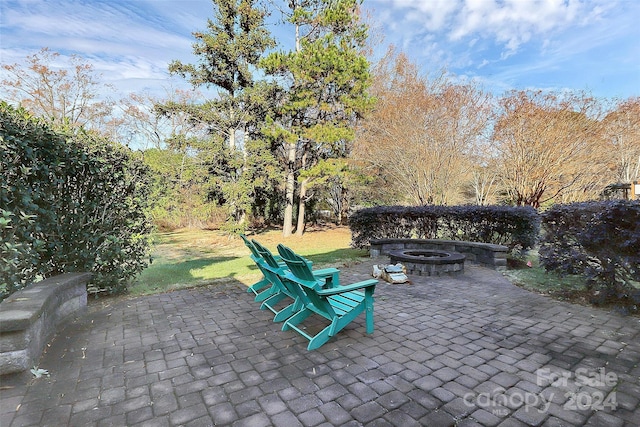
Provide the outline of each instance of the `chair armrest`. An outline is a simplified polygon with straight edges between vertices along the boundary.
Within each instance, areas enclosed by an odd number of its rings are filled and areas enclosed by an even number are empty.
[[[288,270],[282,269],[280,273],[277,273],[282,277],[306,287],[314,289],[319,286],[317,281],[316,280],[312,281],[304,280],[299,278],[290,271]]]
[[[313,270],[312,272],[314,276],[321,277],[331,276],[335,274],[340,272],[341,271],[335,268],[325,268],[323,269]]]
[[[331,288],[319,290],[317,292],[318,295],[327,296],[339,294],[364,288],[374,288],[378,281],[379,280],[373,279],[367,280],[344,286],[340,286],[336,288]]]
[[[326,268],[312,271],[312,273],[317,280],[325,282],[322,285],[323,288],[329,287],[334,289],[340,285],[339,280],[339,276],[340,270],[333,268]]]

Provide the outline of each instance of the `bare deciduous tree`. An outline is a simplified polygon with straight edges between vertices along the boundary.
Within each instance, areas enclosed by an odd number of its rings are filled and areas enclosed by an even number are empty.
[[[605,139],[609,148],[608,151],[611,156],[614,169],[614,174],[613,179],[615,182],[630,183],[636,180],[640,180],[640,97],[634,97],[618,103],[616,109],[605,117],[604,122],[605,127],[604,134]]]
[[[113,101],[99,98],[100,91],[110,87],[100,82],[93,66],[83,61],[80,57],[72,55],[65,62],[59,53],[43,48],[39,52],[27,57],[24,64],[19,63],[2,65],[4,77],[2,81],[7,100],[23,107],[35,115],[46,118],[57,124],[68,124],[72,126],[82,126],[98,130],[103,130],[111,126]]]
[[[182,105],[196,105],[201,94],[196,90],[167,89],[163,98],[147,93],[133,93],[121,102],[123,125],[143,149],[152,147],[162,149],[168,146],[178,151],[184,151],[186,147],[179,142],[179,137],[186,138],[197,136],[204,137],[206,133],[206,126],[199,122],[191,119],[187,113],[179,111],[171,114],[164,114],[164,111],[155,107],[175,104]]]
[[[492,112],[490,97],[472,84],[455,83],[443,73],[432,80],[420,75],[415,65],[402,53],[398,54],[391,48],[375,70],[374,94],[379,99],[375,110],[362,125],[354,152],[355,157],[368,163],[390,177],[395,184],[397,192],[406,196],[405,202],[416,204],[449,204],[461,201],[462,189],[469,179],[475,158],[476,146],[480,141],[489,122]]]
[[[478,205],[488,205],[495,204],[498,199],[499,188],[498,175],[496,168],[497,159],[491,149],[491,147],[488,143],[485,145],[478,144],[476,147],[477,152],[472,158],[473,165],[471,171],[469,197],[473,198],[473,202]]]
[[[494,129],[494,141],[499,153],[498,171],[501,183],[508,196],[509,201],[517,205],[529,205],[537,208],[545,203],[553,201],[577,201],[592,198],[603,188],[602,180],[607,174],[607,165],[601,143],[601,106],[598,101],[582,93],[561,94],[525,91],[513,91],[501,100],[502,111]]]

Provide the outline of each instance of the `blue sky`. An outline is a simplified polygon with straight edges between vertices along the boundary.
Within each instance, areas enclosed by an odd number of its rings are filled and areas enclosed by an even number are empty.
[[[511,89],[587,90],[599,97],[626,98],[640,94],[640,0],[365,0],[364,9],[369,11],[384,40],[379,48],[391,43],[405,51],[424,73],[436,72],[445,67],[461,79],[477,81],[486,89],[498,94]],[[206,19],[212,16],[211,0],[1,0],[0,5],[0,57],[3,64],[15,63],[45,47],[63,54],[77,54],[93,64],[106,83],[113,84],[120,93],[148,91],[160,93],[170,83],[166,65],[173,59],[194,62],[191,50],[193,31],[206,29]],[[270,28],[277,38],[288,35],[274,23]],[[174,87],[183,81],[174,79]]]

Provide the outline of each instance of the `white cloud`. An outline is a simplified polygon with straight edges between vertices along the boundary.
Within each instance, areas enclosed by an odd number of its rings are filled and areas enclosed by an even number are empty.
[[[3,63],[17,63],[45,47],[61,54],[62,61],[69,55],[76,54],[92,65],[104,82],[112,84],[124,92],[135,91],[135,83],[145,86],[168,79],[168,64],[175,59],[192,62],[192,31],[206,28],[206,16],[201,11],[206,8],[207,13],[211,13],[211,0],[159,1],[155,0],[119,1],[36,0],[19,2],[4,0],[0,17],[3,28],[0,52]]]
[[[445,28],[448,24],[451,18],[455,15],[461,4],[458,0],[439,0],[425,1],[399,0],[399,3],[407,3],[410,8],[412,3],[416,8],[419,14],[424,20],[427,29],[431,31],[439,31]]]
[[[19,29],[20,34],[30,34],[30,39],[20,43],[38,44],[42,47],[46,46],[56,50],[76,50],[83,53],[130,54],[142,48],[161,48],[171,50],[178,48],[189,48],[189,41],[184,37],[173,34],[159,25],[151,25],[153,17],[139,10],[123,8],[116,3],[96,2],[75,3],[71,6],[59,1],[33,2],[28,9],[14,8],[6,8],[3,12],[6,29],[2,37],[11,40],[12,34]],[[168,21],[164,24],[170,28]],[[134,5],[140,2],[130,2]]]
[[[584,24],[602,13],[600,6],[592,5],[593,10],[587,8],[592,4],[574,0],[388,0],[392,7],[420,26],[418,30],[443,33],[450,41],[458,41],[466,37],[480,37],[492,39],[505,46],[507,56],[517,51],[520,46],[535,37],[542,37],[550,32],[578,23]]]
[[[640,85],[640,48],[636,40],[640,39],[640,27],[637,22],[640,11],[640,1],[630,0],[365,0],[364,8],[373,10],[373,17],[379,19],[386,42],[401,47],[426,74],[446,67],[452,72],[485,82],[499,88],[539,85],[607,87],[616,85],[637,96]],[[192,53],[193,31],[206,30],[207,19],[213,17],[211,0],[2,0],[0,53],[3,63],[16,63],[46,46],[65,55],[75,53],[88,60],[105,79],[125,92],[158,86],[167,80],[167,66],[171,60],[196,61]],[[273,24],[278,17],[275,11],[269,26],[282,43],[289,43],[291,36]],[[387,47],[380,44],[383,54]]]
[[[439,0],[366,0],[365,7],[384,10],[388,20],[395,23],[392,29],[384,22],[389,42],[399,46],[420,66],[427,71],[445,66],[452,72],[464,75],[477,76],[493,88],[512,88],[535,87],[545,88],[574,86],[578,89],[588,89],[605,94],[611,93],[619,96],[624,93],[637,95],[640,85],[640,27],[637,23],[640,16],[640,2],[633,0],[451,0],[443,3]]]

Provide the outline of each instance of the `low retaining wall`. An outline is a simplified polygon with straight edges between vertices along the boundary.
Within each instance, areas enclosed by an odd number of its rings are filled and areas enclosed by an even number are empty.
[[[508,248],[505,246],[486,243],[432,239],[372,239],[370,242],[370,256],[374,257],[382,255],[388,255],[390,251],[398,250],[411,249],[440,250],[453,251],[464,254],[467,261],[479,264],[497,270],[506,270],[507,266],[507,256]]]
[[[32,284],[10,296],[0,303],[0,376],[12,374],[21,374],[37,365],[45,346],[53,336],[60,323],[70,316],[80,312],[86,308],[87,300],[86,284],[91,278],[91,273],[68,273],[49,278],[40,282]]]

